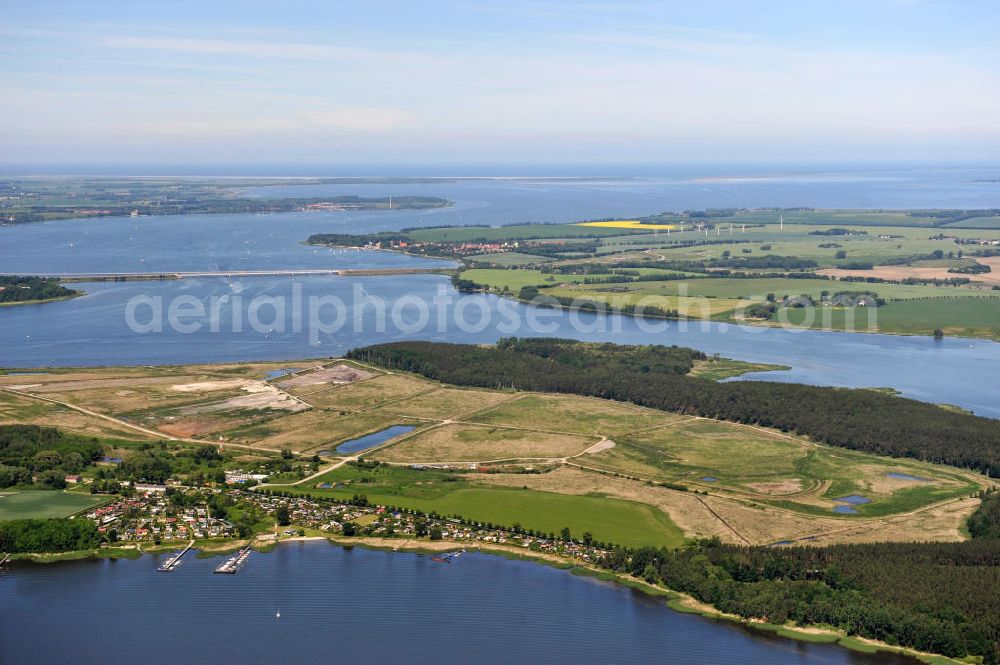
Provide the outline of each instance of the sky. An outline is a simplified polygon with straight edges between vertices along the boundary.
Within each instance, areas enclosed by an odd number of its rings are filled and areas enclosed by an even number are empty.
[[[996,160],[1000,150],[1000,4],[994,0],[657,1],[537,2],[387,2],[215,0],[157,2],[2,0],[0,16],[0,164],[450,164],[533,164],[931,161],[954,163]]]

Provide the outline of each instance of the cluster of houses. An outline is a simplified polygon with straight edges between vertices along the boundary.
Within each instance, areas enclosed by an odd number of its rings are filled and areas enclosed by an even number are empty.
[[[399,239],[388,239],[369,242],[362,249],[380,249],[407,250],[413,253],[422,253],[436,255],[470,256],[517,251],[522,244],[517,241],[489,242],[466,242],[462,243],[440,242],[414,243]]]
[[[498,545],[523,548],[532,552],[548,553],[577,558],[584,562],[597,563],[609,552],[588,539],[577,540],[478,523],[451,517],[418,515],[407,511],[359,502],[336,502],[315,500],[308,497],[289,497],[232,487],[221,491],[238,503],[275,517],[284,508],[294,529],[285,530],[287,534],[294,535],[299,527],[342,535],[348,522],[354,535],[387,538],[417,538],[418,534],[460,543]],[[230,522],[212,516],[206,505],[176,505],[163,485],[149,486],[137,484],[135,496],[119,499],[91,510],[85,516],[97,523],[99,531],[111,537],[113,531],[118,540],[130,542],[161,542],[181,540],[238,537],[237,528]]]
[[[959,245],[968,245],[991,246],[995,247],[1000,246],[1000,239],[982,238],[964,238],[946,235],[942,233],[929,237],[930,240],[950,240]]]
[[[248,472],[241,469],[225,470],[225,483],[228,485],[254,483],[264,482],[268,477],[269,474]]]
[[[174,506],[165,491],[157,491],[164,486],[148,486],[136,485],[137,494],[101,506],[88,512],[85,516],[97,522],[99,532],[109,535],[113,529],[119,540],[139,542],[199,539],[232,537],[236,535],[236,528],[228,521],[211,516],[206,506]]]
[[[380,506],[315,501],[307,497],[288,497],[258,492],[238,491],[240,500],[270,514],[276,514],[281,507],[287,509],[291,524],[330,533],[344,533],[344,523],[350,522],[355,526],[357,535],[387,538],[416,538],[418,527],[430,531],[438,529],[443,540],[474,544],[493,544],[524,548],[530,551],[570,556],[586,562],[597,562],[609,552],[589,542],[570,540],[465,521],[456,518],[432,517]]]

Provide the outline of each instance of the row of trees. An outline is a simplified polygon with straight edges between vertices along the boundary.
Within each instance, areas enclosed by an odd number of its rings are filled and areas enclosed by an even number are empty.
[[[747,381],[720,383],[668,371],[646,361],[656,348],[588,344],[567,340],[502,340],[494,347],[426,342],[402,342],[355,349],[347,356],[353,359],[420,374],[451,384],[490,387],[511,387],[523,390],[570,393],[616,400],[669,411],[769,427],[806,436],[823,443],[883,455],[913,458],[975,469],[1000,478],[1000,421],[944,410],[935,405],[866,390],[811,386],[801,384]],[[674,354],[698,354],[690,350],[674,350]]]
[[[980,496],[981,504],[968,520],[968,529],[973,538],[986,539],[984,538],[1000,539],[1000,489],[993,488],[982,492]]]
[[[649,547],[633,550],[615,549],[602,564],[616,571],[632,574],[689,594],[723,611],[779,625],[789,621],[836,626],[852,634],[953,657],[982,656],[987,664],[1000,662],[1000,597],[995,593],[1000,580],[1000,540],[959,543],[887,543],[822,547],[741,547],[708,540],[692,548],[674,551]]]

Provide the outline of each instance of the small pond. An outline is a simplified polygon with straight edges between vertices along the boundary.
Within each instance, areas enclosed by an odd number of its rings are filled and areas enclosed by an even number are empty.
[[[931,480],[927,478],[918,476],[914,476],[906,473],[891,472],[886,474],[888,478],[903,480],[917,481],[922,482],[931,482]]]
[[[833,499],[834,501],[854,505],[862,505],[870,503],[872,500],[866,497],[855,494],[845,496]]]
[[[416,426],[404,425],[396,425],[365,436],[347,441],[336,447],[336,453],[355,453],[364,451],[379,445],[399,436],[410,432],[414,430]]]

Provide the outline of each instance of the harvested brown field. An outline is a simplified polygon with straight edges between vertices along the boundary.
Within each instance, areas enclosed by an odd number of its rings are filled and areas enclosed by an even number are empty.
[[[0,392],[0,424],[30,424],[62,428],[68,431],[95,436],[132,440],[147,440],[151,437],[131,428],[116,424],[110,421],[73,410],[62,406],[4,392]]]
[[[486,407],[512,399],[514,395],[507,393],[479,390],[452,388],[443,388],[386,405],[386,409],[404,415],[419,417],[441,419],[460,419]]]
[[[468,419],[473,422],[487,424],[515,426],[530,422],[539,423],[539,428],[548,430],[569,432],[587,435],[615,437],[638,430],[670,424],[682,420],[682,416],[622,403],[595,398],[566,395],[526,394]]]
[[[195,438],[234,427],[240,424],[244,420],[232,418],[204,416],[205,417],[179,419],[174,421],[164,422],[157,425],[156,429],[172,436],[184,438]]]
[[[581,436],[482,426],[452,424],[433,428],[375,453],[374,457],[384,461],[408,463],[466,461],[470,462],[518,458],[557,458],[576,455],[594,444],[594,440]]]
[[[784,481],[772,482],[762,482],[746,483],[744,486],[762,494],[775,495],[790,494],[802,491],[803,487],[801,479],[789,479]]]
[[[945,280],[957,277],[968,277],[974,282],[979,282],[989,286],[1000,285],[1000,257],[974,257],[977,262],[990,266],[993,272],[974,275],[964,275],[948,272],[948,267],[910,266],[876,266],[870,270],[853,270],[834,268],[818,270],[817,274],[840,278],[847,277],[873,277],[893,281],[901,281],[908,278]]]
[[[351,411],[371,408],[384,403],[398,401],[419,394],[437,389],[436,384],[400,375],[384,375],[351,384],[318,389],[292,390],[292,392],[317,408]]]

